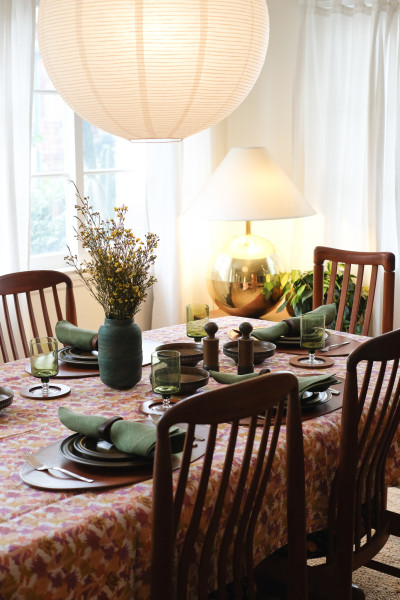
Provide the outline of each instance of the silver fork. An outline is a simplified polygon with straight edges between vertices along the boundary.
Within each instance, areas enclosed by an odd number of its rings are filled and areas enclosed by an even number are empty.
[[[23,456],[26,461],[31,466],[36,470],[40,471],[45,470],[55,470],[61,472],[70,476],[71,477],[90,483],[94,481],[93,479],[90,479],[71,472],[63,468],[56,466],[47,466],[42,463],[34,456],[29,452],[22,452]]]

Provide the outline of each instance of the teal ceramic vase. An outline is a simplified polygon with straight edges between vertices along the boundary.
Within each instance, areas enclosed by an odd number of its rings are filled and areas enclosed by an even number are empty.
[[[98,358],[100,378],[103,383],[111,388],[122,390],[133,388],[140,381],[142,374],[142,336],[140,327],[131,319],[118,320],[106,318],[104,324],[100,327],[98,335]]]

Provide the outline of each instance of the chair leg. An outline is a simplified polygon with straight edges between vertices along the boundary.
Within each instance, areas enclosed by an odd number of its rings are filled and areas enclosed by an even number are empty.
[[[351,593],[351,600],[366,600],[365,594],[361,588],[354,584],[352,584]],[[309,593],[309,600],[325,600],[329,597],[332,600],[333,600],[332,596],[327,592],[326,591],[326,595],[324,594],[321,596],[317,594],[313,593]],[[334,597],[334,600],[340,600],[342,599]]]
[[[365,594],[361,588],[354,584],[352,584],[352,600],[364,600],[366,599]]]

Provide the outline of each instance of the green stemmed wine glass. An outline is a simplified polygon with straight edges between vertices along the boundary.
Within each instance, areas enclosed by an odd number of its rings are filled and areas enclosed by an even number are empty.
[[[32,389],[31,392],[38,396],[45,397],[49,395],[49,378],[57,375],[58,371],[58,342],[56,338],[52,337],[38,337],[30,340],[30,352],[31,372],[33,376],[41,379],[42,384],[41,388]]]
[[[309,354],[307,358],[299,360],[304,365],[309,365],[310,367],[323,364],[325,361],[315,358],[315,350],[323,348],[325,341],[325,315],[315,315],[307,314],[300,317],[300,344],[302,348],[308,349]]]
[[[188,304],[186,307],[186,333],[188,337],[194,338],[194,341],[198,343],[202,341],[200,340],[208,335],[203,328],[209,321],[209,306],[206,304]]]
[[[152,353],[151,360],[151,376],[152,390],[156,393],[161,395],[163,399],[163,403],[157,409],[158,412],[170,409],[170,396],[179,392],[181,375],[180,354],[178,351],[170,350],[159,350]]]

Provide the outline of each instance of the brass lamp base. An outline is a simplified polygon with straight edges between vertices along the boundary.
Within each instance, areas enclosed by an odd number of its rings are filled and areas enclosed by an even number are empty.
[[[278,303],[281,296],[281,288],[279,274],[285,271],[284,262],[272,244],[263,237],[248,234],[233,239],[223,246],[222,250],[214,260],[208,274],[207,281],[208,290],[213,300],[218,307],[231,315],[249,317],[259,317],[273,310]],[[267,281],[271,282],[271,290],[268,297],[263,294],[264,285]]]

